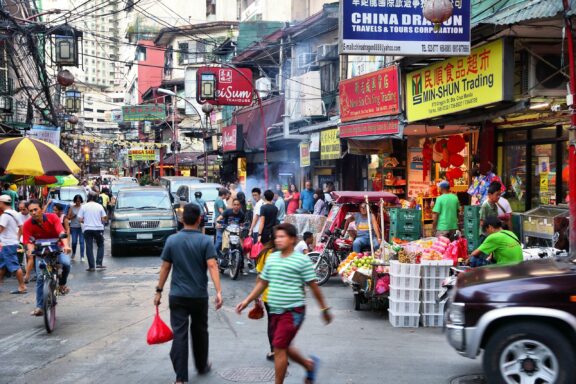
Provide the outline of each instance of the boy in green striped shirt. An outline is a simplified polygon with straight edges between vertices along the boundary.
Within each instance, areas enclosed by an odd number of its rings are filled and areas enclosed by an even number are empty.
[[[308,284],[313,294],[320,305],[324,320],[328,324],[333,320],[317,282],[313,264],[310,259],[304,254],[293,252],[297,241],[297,230],[293,225],[285,223],[275,227],[275,245],[279,251],[272,254],[267,258],[263,272],[259,277],[255,287],[248,297],[237,306],[237,312],[240,313],[268,287],[268,294],[267,301],[270,308],[270,319],[272,330],[275,361],[275,384],[283,384],[288,364],[288,357],[304,367],[307,371],[306,383],[311,384],[315,382],[319,359],[313,356],[309,359],[304,358],[291,344],[304,320],[305,312],[305,284]]]

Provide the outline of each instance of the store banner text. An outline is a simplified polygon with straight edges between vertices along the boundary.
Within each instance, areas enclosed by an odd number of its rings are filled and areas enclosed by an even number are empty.
[[[130,149],[128,152],[129,159],[135,161],[156,161],[158,156],[157,154],[157,150],[151,149]]]
[[[321,160],[334,160],[340,158],[340,141],[338,135],[338,128],[326,130],[321,132],[321,155]]]
[[[300,151],[300,167],[306,167],[310,166],[310,144],[308,143],[300,143],[299,147]]]

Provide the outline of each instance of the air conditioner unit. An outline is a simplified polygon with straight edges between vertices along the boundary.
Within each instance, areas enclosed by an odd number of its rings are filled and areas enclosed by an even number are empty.
[[[333,61],[338,59],[338,45],[336,44],[326,44],[318,46],[317,52],[316,61]]]
[[[568,61],[565,57],[563,64],[561,61],[561,45],[534,45],[529,48],[535,55],[527,51],[524,53],[529,56],[526,61],[528,63],[524,69],[522,79],[523,93],[535,97],[543,96],[554,97],[564,97],[567,93],[567,85],[569,78],[559,71],[562,64],[564,73],[568,71]]]
[[[313,63],[316,58],[316,54],[312,53],[303,53],[299,55],[298,54],[298,58],[297,62],[298,66],[299,69],[303,69],[307,68]]]

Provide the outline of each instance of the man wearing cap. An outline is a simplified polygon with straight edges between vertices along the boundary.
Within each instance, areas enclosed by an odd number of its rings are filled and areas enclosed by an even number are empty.
[[[0,284],[6,272],[15,273],[19,285],[18,289],[11,292],[13,294],[23,294],[28,293],[24,281],[24,277],[18,259],[18,249],[20,238],[22,231],[22,224],[19,213],[11,208],[12,198],[7,195],[0,195],[0,210],[2,213],[0,216]]]
[[[443,181],[438,185],[441,195],[436,200],[433,210],[433,228],[437,237],[444,236],[452,240],[456,230],[458,229],[458,218],[459,202],[457,196],[450,192],[450,185],[448,181]]]
[[[1,194],[2,195],[6,195],[10,197],[11,199],[10,205],[12,210],[16,209],[16,205],[18,198],[18,194],[14,190],[10,188],[10,184],[6,183],[5,182],[4,187],[4,188]]]

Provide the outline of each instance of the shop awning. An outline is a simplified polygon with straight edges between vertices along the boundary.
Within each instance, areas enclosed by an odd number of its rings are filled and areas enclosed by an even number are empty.
[[[403,139],[404,122],[400,121],[397,117],[384,117],[374,119],[362,120],[339,125],[339,135],[340,139],[346,139],[348,146],[348,153],[353,154],[362,155],[386,153],[391,151],[393,146],[391,139]]]
[[[299,128],[298,131],[299,133],[304,134],[318,132],[325,130],[330,128],[337,127],[340,122],[339,116],[338,118],[333,119],[321,122],[304,127]]]
[[[241,109],[234,113],[233,123],[237,125],[240,124],[243,126],[243,134],[245,141],[245,149],[263,149],[264,143],[265,131],[274,124],[281,121],[284,110],[284,97],[277,97],[270,99],[262,101],[263,113],[258,104],[245,109]],[[264,129],[262,125],[262,113],[264,116]]]

